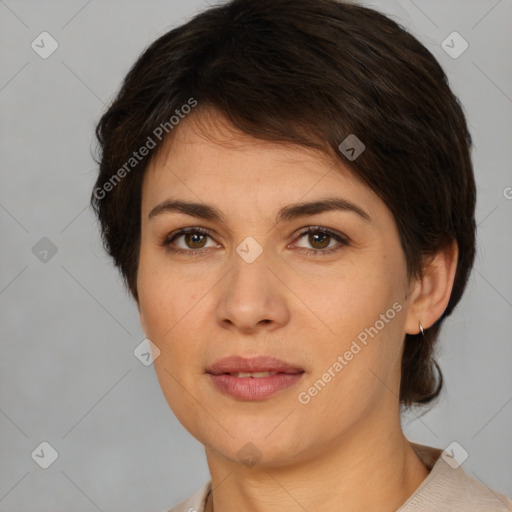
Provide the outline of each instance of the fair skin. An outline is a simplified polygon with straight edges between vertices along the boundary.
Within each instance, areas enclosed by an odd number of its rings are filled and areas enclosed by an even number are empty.
[[[141,323],[147,337],[162,351],[153,364],[166,400],[181,423],[204,445],[213,486],[213,509],[217,512],[257,512],[337,510],[342,502],[344,512],[364,511],[389,512],[397,510],[429,474],[401,432],[399,403],[400,361],[405,333],[419,333],[419,320],[426,329],[438,319],[448,304],[456,265],[456,245],[439,253],[427,265],[422,279],[409,279],[394,219],[386,205],[370,188],[358,180],[340,160],[333,160],[321,152],[296,145],[261,141],[239,132],[220,116],[212,113],[209,123],[198,123],[196,114],[182,121],[163,151],[149,165],[143,180],[141,212],[141,244],[137,283]],[[233,355],[270,355],[305,369],[300,383],[263,400],[240,400],[221,393],[211,382],[205,369],[220,358]],[[305,405],[297,397],[320,379],[366,328],[378,325],[378,331],[326,386]],[[275,222],[277,211],[293,203],[316,201],[329,197],[341,198],[355,206],[363,215],[349,209],[325,211]],[[169,199],[213,205],[222,215],[223,221],[202,218],[167,209],[150,217],[149,212]],[[236,252],[237,246],[250,235],[262,247],[262,253],[250,264]],[[344,245],[331,236],[299,236],[308,226],[329,228],[349,241]],[[185,226],[206,229],[209,235],[178,235],[167,248],[159,242]],[[258,449],[255,464],[248,466],[240,459],[248,442]],[[382,327],[375,322],[396,304],[402,307]],[[177,253],[171,249],[193,250],[198,255]],[[325,249],[338,248],[326,255]]]

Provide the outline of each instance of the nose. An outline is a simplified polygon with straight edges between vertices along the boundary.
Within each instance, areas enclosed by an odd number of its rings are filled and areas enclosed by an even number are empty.
[[[231,270],[222,281],[219,291],[218,304],[216,310],[217,321],[224,328],[238,331],[245,334],[255,333],[261,330],[273,330],[283,326],[289,321],[290,313],[287,303],[287,288],[279,277],[279,264],[264,250],[255,260],[246,259],[235,252],[233,256],[233,265]]]

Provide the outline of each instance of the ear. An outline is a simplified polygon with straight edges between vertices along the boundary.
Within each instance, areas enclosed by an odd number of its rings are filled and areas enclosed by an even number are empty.
[[[412,290],[409,297],[410,303],[407,313],[405,328],[406,334],[418,334],[420,330],[420,321],[424,330],[432,325],[440,318],[447,306],[450,298],[456,271],[458,258],[458,246],[455,239],[425,262],[422,277],[411,283]]]

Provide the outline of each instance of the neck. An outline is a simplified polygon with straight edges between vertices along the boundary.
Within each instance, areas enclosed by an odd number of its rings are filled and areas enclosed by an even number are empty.
[[[344,433],[342,439],[335,439],[320,452],[305,455],[299,462],[285,466],[273,462],[248,468],[237,462],[226,459],[207,447],[206,453],[212,480],[212,492],[206,512],[232,512],[243,510],[250,512],[280,512],[285,508],[291,512],[309,510],[338,510],[343,502],[343,512],[359,512],[370,510],[377,512],[394,512],[411,496],[428,474],[428,470],[418,457],[401,431],[399,416],[398,427],[384,429],[376,428],[374,423],[371,430],[358,424],[350,434]]]

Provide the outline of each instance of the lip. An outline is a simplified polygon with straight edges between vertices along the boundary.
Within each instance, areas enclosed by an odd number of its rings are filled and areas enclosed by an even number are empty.
[[[211,381],[219,391],[236,399],[249,401],[266,399],[278,392],[296,385],[303,377],[305,371],[301,368],[270,356],[261,356],[246,358],[239,356],[231,356],[219,360],[209,367],[206,371]],[[275,372],[275,374],[265,377],[238,377],[232,374],[240,372],[248,373],[263,372]]]
[[[262,372],[297,373],[305,371],[298,366],[287,363],[279,359],[269,356],[259,356],[247,358],[240,356],[229,356],[219,360],[207,368],[206,372],[215,375],[228,373],[247,372]]]

